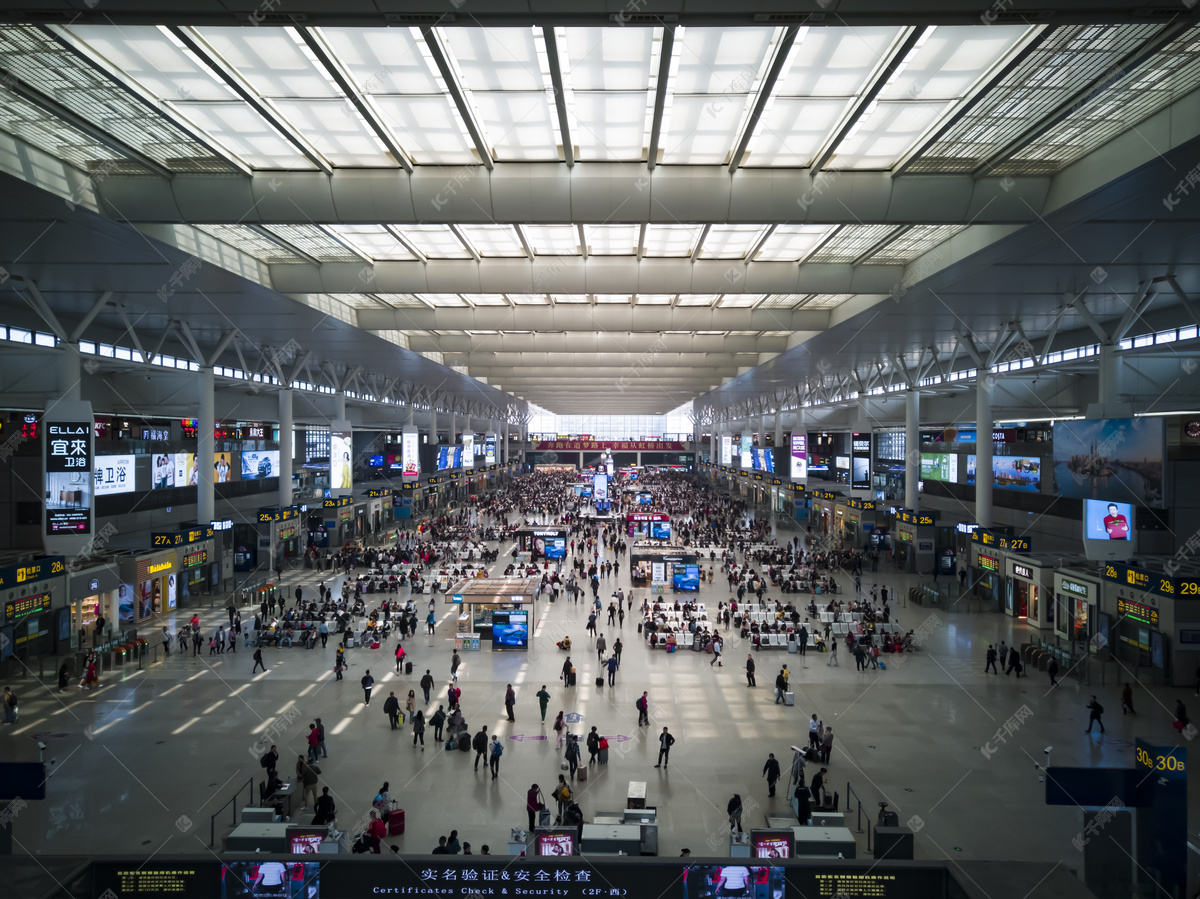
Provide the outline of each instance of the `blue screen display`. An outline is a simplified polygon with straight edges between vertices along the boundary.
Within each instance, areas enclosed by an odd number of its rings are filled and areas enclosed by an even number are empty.
[[[654,539],[669,539],[671,535],[669,522],[651,522],[651,537]]]
[[[528,613],[524,611],[494,611],[492,615],[492,626],[493,648],[524,649],[528,647]]]
[[[673,584],[675,589],[683,591],[696,592],[699,588],[699,566],[693,565],[675,564],[673,571]]]

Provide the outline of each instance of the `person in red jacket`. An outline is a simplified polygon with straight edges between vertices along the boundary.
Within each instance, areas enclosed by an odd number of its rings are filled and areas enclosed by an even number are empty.
[[[381,841],[386,835],[386,827],[384,823],[378,816],[376,811],[372,809],[366,832],[371,844],[373,853],[380,854],[381,850]]]

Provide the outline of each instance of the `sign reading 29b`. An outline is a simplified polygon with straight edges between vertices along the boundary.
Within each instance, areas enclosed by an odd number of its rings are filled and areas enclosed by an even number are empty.
[[[46,427],[45,485],[46,519],[46,535],[88,535],[91,530],[92,497],[94,489],[92,469],[92,421],[73,421],[69,422],[47,422]]]

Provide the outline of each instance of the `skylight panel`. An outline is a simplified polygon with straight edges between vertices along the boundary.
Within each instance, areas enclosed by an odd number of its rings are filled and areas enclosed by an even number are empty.
[[[526,237],[535,253],[541,255],[574,255],[579,253],[578,229],[572,225],[522,225]]]
[[[646,256],[661,257],[689,257],[702,229],[701,225],[671,225],[649,224],[646,229],[644,251]]]
[[[462,225],[458,226],[463,235],[483,257],[517,257],[526,256],[525,251],[513,227],[508,225],[481,224],[483,225]]]
[[[589,254],[600,255],[636,255],[640,231],[639,225],[620,225],[584,225],[584,232]]]
[[[763,245],[754,259],[765,261],[798,261],[807,256],[825,237],[833,226],[821,225],[779,225]]]

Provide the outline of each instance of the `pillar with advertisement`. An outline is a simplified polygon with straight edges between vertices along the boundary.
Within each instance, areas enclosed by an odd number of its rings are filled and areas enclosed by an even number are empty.
[[[89,402],[59,401],[48,406],[43,421],[45,433],[43,462],[44,467],[43,502],[44,523],[43,540],[46,551],[69,557],[77,556],[92,542],[94,531],[94,486],[93,482],[94,432],[92,407]]]
[[[353,460],[352,431],[350,421],[343,419],[331,421],[330,454],[330,497],[350,496],[353,485]]]

